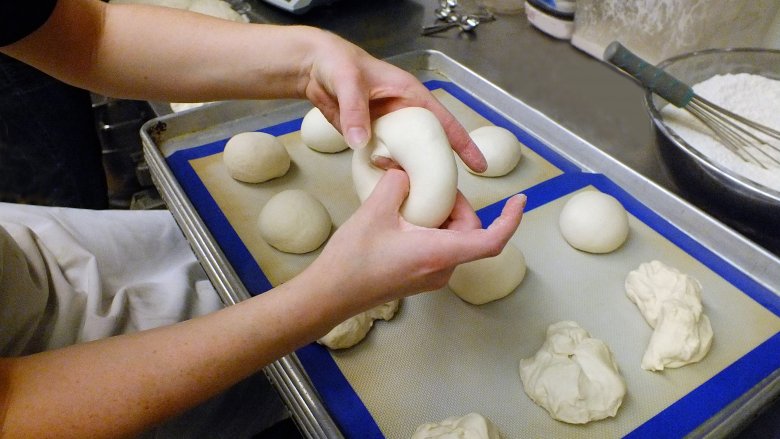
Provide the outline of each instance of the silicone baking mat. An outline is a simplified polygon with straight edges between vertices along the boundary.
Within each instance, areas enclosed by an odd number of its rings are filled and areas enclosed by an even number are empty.
[[[474,176],[461,169],[459,187],[478,210],[485,226],[497,216],[506,196],[522,191],[530,197],[523,223],[512,241],[525,253],[529,272],[517,290],[502,300],[478,307],[461,301],[446,289],[405,299],[398,315],[391,322],[378,322],[365,340],[350,350],[332,352],[314,343],[296,352],[323,402],[346,437],[409,438],[417,425],[475,411],[489,417],[506,437],[680,437],[695,429],[780,367],[780,299],[657,215],[602,175],[584,173],[449,81],[433,81],[426,83],[469,130],[490,123],[510,129],[525,146],[522,162],[509,176],[492,179]],[[297,274],[319,253],[288,255],[272,249],[261,240],[254,227],[260,208],[276,192],[291,188],[307,189],[324,203],[338,227],[359,205],[351,185],[349,152],[328,155],[311,151],[299,141],[300,118],[262,129],[281,138],[295,163],[287,176],[257,186],[232,181],[221,164],[221,152],[227,139],[178,151],[166,161],[248,290],[256,295]],[[524,395],[517,371],[519,359],[531,356],[541,345],[547,325],[562,320],[574,320],[611,347],[628,385],[628,394],[616,417],[578,427],[556,421]],[[700,363],[659,373],[647,372],[638,367],[651,332],[638,310],[625,296],[622,284],[628,271],[655,258],[696,277],[703,285],[703,302],[716,336],[711,352]],[[630,212],[630,235],[625,245],[609,255],[591,255],[571,249],[557,232],[557,216],[564,202],[578,190],[599,190],[617,197]]]

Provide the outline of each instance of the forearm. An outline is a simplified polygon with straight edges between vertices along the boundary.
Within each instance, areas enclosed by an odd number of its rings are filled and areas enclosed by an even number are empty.
[[[322,43],[333,37],[318,29],[299,26],[279,26],[252,24],[239,24],[202,15],[165,8],[154,13],[144,13],[143,8],[125,6],[107,8],[105,27],[106,33],[98,50],[93,74],[94,82],[103,85],[107,95],[173,101],[192,102],[236,98],[303,98],[316,43]]]
[[[21,41],[3,50],[73,85],[116,97],[171,101],[201,101],[238,98],[303,97],[315,45],[326,45],[333,36],[321,30],[299,26],[278,26],[235,23],[181,10],[135,5],[106,5],[99,2],[80,0],[60,0],[52,16],[40,29]]]
[[[2,430],[12,437],[117,437],[135,434],[220,392],[278,358],[323,335],[352,312],[325,281],[313,282],[304,276],[271,291],[213,314],[176,325],[74,346],[59,350],[11,360],[7,414]],[[306,285],[318,285],[316,291]]]

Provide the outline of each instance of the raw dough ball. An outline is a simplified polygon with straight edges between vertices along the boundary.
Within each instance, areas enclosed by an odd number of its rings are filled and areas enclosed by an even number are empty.
[[[148,5],[161,6],[178,9],[188,10],[193,0],[110,0],[109,3],[114,4],[141,4]]]
[[[329,236],[332,226],[332,221],[328,212],[321,202],[307,192],[295,188],[278,193],[268,201],[261,211],[258,220],[258,225],[261,236],[268,244],[283,252],[299,254],[310,252],[318,248]]]
[[[113,4],[142,4],[168,7],[177,9],[188,10],[215,17],[233,21],[246,23],[250,21],[247,16],[239,13],[232,8],[229,3],[223,0],[109,0]]]
[[[189,8],[190,11],[199,13],[222,19],[243,23],[248,23],[249,19],[244,15],[239,13],[232,8],[228,2],[221,0],[193,0]]]
[[[485,157],[488,166],[485,172],[478,173],[466,167],[468,171],[474,174],[489,177],[497,177],[506,175],[516,167],[521,158],[522,154],[521,144],[515,136],[508,130],[502,127],[496,126],[483,126],[470,132],[470,136]]]
[[[461,417],[452,417],[445,419],[439,423],[427,423],[419,426],[413,434],[411,439],[500,439],[500,435],[498,429],[491,421],[480,414],[476,413],[470,413]]]
[[[534,402],[547,410],[554,419],[569,423],[580,424],[615,416],[626,392],[626,386],[611,352],[603,341],[593,338],[575,322],[563,321],[548,326],[546,339],[540,349],[532,358],[520,360],[519,372],[525,391]]]
[[[654,330],[640,366],[646,370],[657,371],[666,368],[675,368],[699,361],[707,354],[711,346],[713,333],[709,319],[703,312],[701,300],[701,285],[696,279],[658,261],[640,264],[637,269],[628,274],[625,282],[626,294],[638,307],[647,322]]]
[[[333,349],[342,349],[352,347],[364,339],[372,327],[375,320],[380,319],[387,321],[391,320],[395,315],[399,307],[400,300],[396,300],[378,306],[348,319],[335,327],[327,334],[318,340],[319,343]]]
[[[223,155],[223,160],[231,177],[237,180],[249,183],[260,183],[283,175],[288,171],[291,162],[289,154],[283,145],[272,135],[260,132],[245,132],[233,136],[226,144]]]
[[[197,102],[193,103],[170,103],[171,110],[176,113],[182,112],[193,108],[197,108],[202,106],[207,103],[201,102]]]
[[[315,107],[308,112],[303,119],[301,126],[301,138],[305,145],[314,150],[326,153],[334,153],[342,151],[349,148],[343,136],[325,117],[319,109]]]
[[[523,253],[513,244],[509,242],[499,255],[462,264],[456,267],[448,283],[451,290],[463,300],[475,305],[479,305],[503,298],[515,290],[524,278],[526,271],[526,263]]]
[[[583,251],[593,253],[609,253],[622,245],[628,236],[629,229],[627,213],[619,201],[613,197],[598,191],[591,190],[578,193],[570,198],[563,207],[559,219],[559,225],[562,235],[571,246]]]
[[[413,224],[424,227],[438,227],[449,217],[455,202],[457,191],[457,167],[452,149],[442,126],[434,114],[426,109],[418,107],[407,107],[382,116],[373,122],[373,137],[367,146],[353,152],[352,169],[354,185],[359,198],[363,202],[369,195],[385,171],[371,165],[370,160],[372,154],[384,145],[391,156],[409,175],[410,185],[410,192],[401,209],[401,213],[405,220]]]

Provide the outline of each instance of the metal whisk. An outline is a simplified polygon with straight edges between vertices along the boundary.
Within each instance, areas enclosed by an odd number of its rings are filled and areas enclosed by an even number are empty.
[[[764,157],[780,166],[780,148],[755,134],[760,133],[780,142],[780,131],[771,128],[755,122],[721,107],[695,94],[692,88],[668,73],[648,63],[615,41],[608,46],[604,53],[604,59],[622,70],[638,81],[642,86],[665,99],[672,104],[687,111],[711,130],[722,144],[746,162],[752,162],[766,169],[766,165],[759,157]],[[770,148],[779,154],[775,156],[769,153]]]

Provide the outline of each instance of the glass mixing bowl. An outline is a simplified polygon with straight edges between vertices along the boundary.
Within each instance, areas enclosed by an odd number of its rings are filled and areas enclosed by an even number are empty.
[[[717,213],[741,221],[780,224],[780,191],[761,185],[714,162],[690,145],[664,123],[660,110],[669,103],[662,98],[648,91],[644,98],[654,125],[660,153],[670,175],[681,191],[712,208]],[[780,80],[780,50],[752,49],[715,49],[690,53],[671,58],[660,63],[658,67],[668,72],[688,85],[694,85],[718,74],[737,73],[749,73]]]

